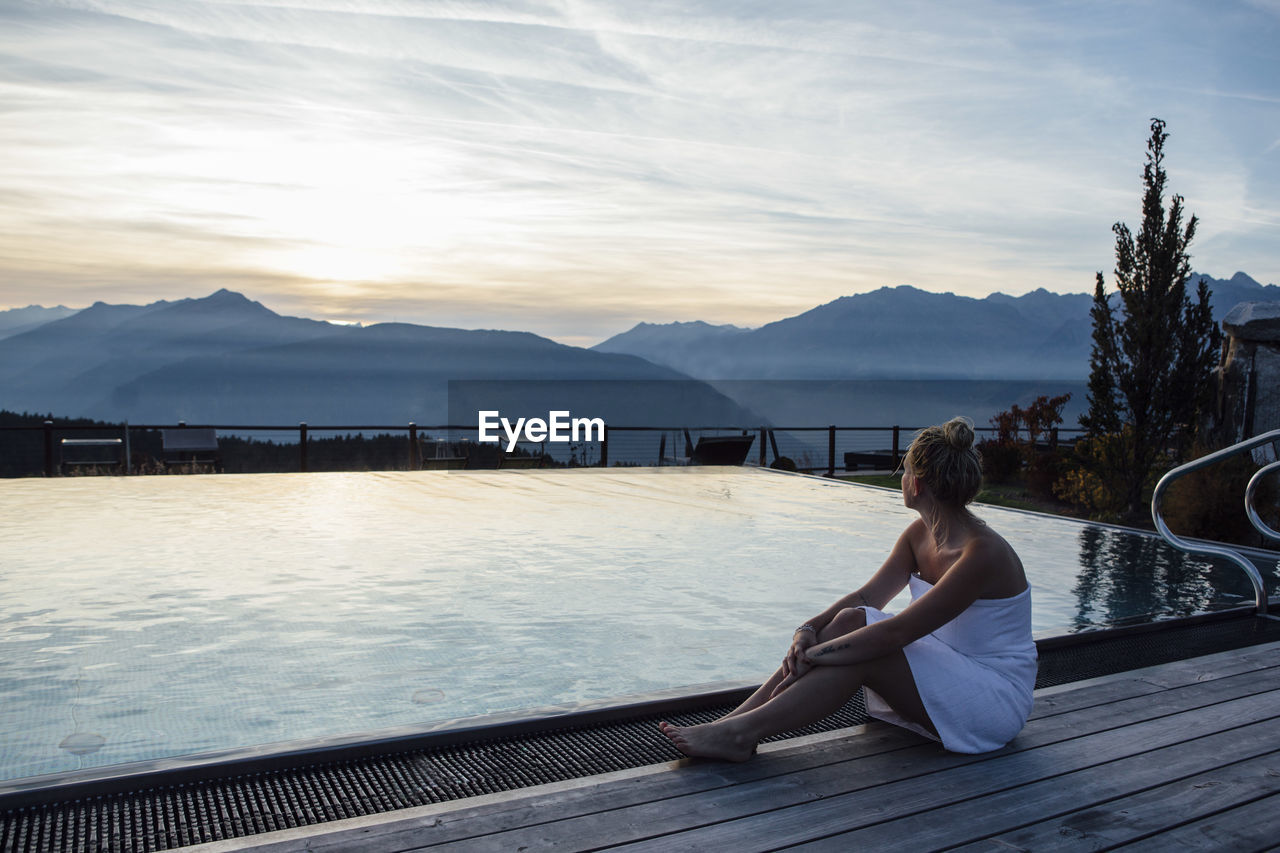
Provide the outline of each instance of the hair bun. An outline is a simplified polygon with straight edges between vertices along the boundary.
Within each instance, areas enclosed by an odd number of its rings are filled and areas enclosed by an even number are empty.
[[[950,447],[957,451],[966,451],[973,446],[975,435],[972,421],[966,417],[954,417],[943,425],[943,433]]]

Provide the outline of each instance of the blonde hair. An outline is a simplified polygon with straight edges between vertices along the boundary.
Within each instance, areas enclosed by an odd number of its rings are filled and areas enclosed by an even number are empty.
[[[974,445],[973,421],[963,417],[955,417],[941,425],[928,427],[919,432],[907,450],[904,461],[914,476],[923,482],[939,502],[961,509],[974,499],[981,487],[982,476],[980,455]]]

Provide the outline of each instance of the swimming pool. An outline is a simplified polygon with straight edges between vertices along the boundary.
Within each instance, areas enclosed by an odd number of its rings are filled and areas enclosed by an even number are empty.
[[[36,479],[0,483],[0,644],[1,779],[168,756],[341,734],[766,675],[795,626],[874,572],[911,514],[893,492],[813,478],[742,468],[632,468],[539,471],[413,472]],[[978,511],[1018,548],[1035,588],[1033,623],[1039,633],[1067,632],[1144,614],[1168,615],[1253,599],[1242,572],[1183,557],[1149,536],[985,506]]]

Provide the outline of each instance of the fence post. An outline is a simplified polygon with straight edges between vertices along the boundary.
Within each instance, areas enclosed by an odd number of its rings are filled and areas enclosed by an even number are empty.
[[[52,420],[46,420],[43,422],[44,434],[44,465],[46,477],[52,477],[54,470],[53,437],[53,424]]]
[[[421,468],[421,464],[419,458],[419,447],[417,435],[417,428],[415,422],[409,422],[408,428],[409,432],[409,464],[410,470],[417,470]]]
[[[608,441],[609,431],[606,423],[602,429],[601,450],[601,458],[600,467],[604,468],[608,468]]]
[[[124,452],[124,472],[127,476],[132,473],[131,466],[131,452],[130,433],[128,421],[126,420],[123,426]]]
[[[300,422],[299,426],[300,444],[300,472],[307,472],[308,468],[307,455],[307,426],[306,422]]]
[[[894,425],[892,429],[892,457],[895,471],[900,463],[900,425]]]
[[[1052,427],[1050,431],[1049,446],[1051,450],[1056,450],[1059,442],[1059,432],[1057,427]]]
[[[761,425],[760,430],[759,467],[766,467],[767,463],[767,449],[766,445],[768,436],[768,429]]]
[[[835,469],[835,456],[836,434],[836,429],[835,425],[829,425],[828,432],[828,464],[827,477],[834,477]]]

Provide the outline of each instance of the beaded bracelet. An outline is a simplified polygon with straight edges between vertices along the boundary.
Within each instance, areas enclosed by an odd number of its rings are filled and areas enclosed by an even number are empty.
[[[807,623],[795,629],[794,633],[798,633],[802,631],[811,631],[816,635],[817,631],[815,627],[811,624]]]

